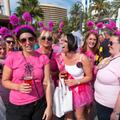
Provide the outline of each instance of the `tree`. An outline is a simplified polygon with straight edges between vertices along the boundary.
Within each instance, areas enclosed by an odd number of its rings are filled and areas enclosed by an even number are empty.
[[[82,30],[82,24],[84,16],[84,10],[83,12],[84,8],[83,10],[83,4],[81,2],[78,2],[74,3],[70,11],[70,21],[69,19],[70,24],[73,29],[74,31],[75,29],[75,31],[79,29]]]
[[[104,0],[93,0],[90,6],[90,11],[95,13],[94,14],[93,16],[97,18],[95,19],[98,20],[100,19],[104,16],[108,16],[109,18],[110,4],[108,1]]]
[[[39,20],[43,19],[43,13],[41,8],[40,7],[40,2],[39,4],[38,0],[21,0],[17,2],[19,5],[16,9],[16,14],[20,16],[26,11],[30,12],[30,13],[34,19],[35,21],[39,21]]]
[[[115,17],[115,19],[118,15],[118,10],[120,7],[120,0],[115,0],[111,2],[112,11],[111,14],[112,15],[116,16]]]

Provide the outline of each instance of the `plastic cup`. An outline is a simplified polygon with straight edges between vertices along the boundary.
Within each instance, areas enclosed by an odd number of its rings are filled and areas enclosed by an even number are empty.
[[[29,76],[25,77],[24,78],[24,83],[26,83],[30,85],[32,85],[32,83],[33,77]]]

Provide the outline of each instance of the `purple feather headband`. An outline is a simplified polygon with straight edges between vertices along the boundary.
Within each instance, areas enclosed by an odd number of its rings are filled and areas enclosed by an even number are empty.
[[[0,29],[0,33],[1,35],[5,35],[5,34],[9,33],[9,30],[5,27],[1,27]]]
[[[25,24],[20,26],[19,26],[14,29],[14,33],[17,35],[21,29],[28,29],[34,33],[35,35],[35,30],[32,26]]]
[[[29,12],[24,12],[22,16],[22,19],[26,21],[24,22],[28,22],[26,23],[31,22],[32,22],[32,17]]]
[[[14,14],[9,17],[10,21],[10,23],[13,25],[11,26],[15,26],[19,25],[20,21],[20,19]]]

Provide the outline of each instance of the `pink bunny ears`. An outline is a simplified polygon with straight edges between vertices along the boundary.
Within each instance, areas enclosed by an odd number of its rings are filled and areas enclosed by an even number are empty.
[[[99,33],[99,30],[101,30],[105,28],[109,30],[118,35],[120,35],[120,30],[117,29],[116,24],[112,19],[109,19],[109,23],[107,24],[102,23],[104,22],[98,22],[96,25],[94,21],[90,20],[88,20],[86,24],[88,29],[91,31],[98,33]]]
[[[13,26],[17,26],[20,25],[21,20],[20,22],[21,19],[18,17],[16,16],[18,15],[14,14],[9,17],[11,25]],[[24,12],[22,15],[22,20],[27,24],[32,22],[32,17],[29,12]]]
[[[52,32],[54,28],[55,24],[54,22],[50,20],[51,21],[49,21],[47,26],[44,25],[43,21],[39,21],[38,24],[39,28],[40,26],[40,31],[43,31],[44,30]],[[58,28],[58,33],[61,33],[63,29],[64,25],[64,22],[62,21],[60,21]]]

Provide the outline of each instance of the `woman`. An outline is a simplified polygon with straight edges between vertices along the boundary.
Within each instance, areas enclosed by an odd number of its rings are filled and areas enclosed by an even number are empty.
[[[65,77],[66,76],[62,75],[62,72],[65,71],[69,74],[68,79],[65,79],[64,81],[67,86],[69,86],[72,91],[73,95],[73,106],[76,119],[77,120],[85,120],[84,111],[85,106],[91,103],[93,98],[92,97],[92,89],[89,84],[89,82],[92,78],[92,74],[90,62],[89,61],[85,55],[81,53],[77,52],[78,45],[76,37],[75,37],[71,34],[66,34],[64,38],[62,43],[63,45],[63,51],[60,55],[56,56],[56,60],[58,64],[60,72],[61,72],[60,75],[61,77]],[[70,112],[65,115],[66,120],[73,120],[72,115],[72,113]]]
[[[86,55],[87,55],[87,56],[90,60],[92,64],[92,66],[94,66],[95,60],[95,56],[97,52],[99,46],[97,45],[99,45],[98,38],[98,34],[94,32],[90,31],[88,32],[87,33],[85,36],[84,44],[83,45],[81,51],[82,52]]]
[[[46,30],[42,31],[42,32],[39,38],[40,46],[40,47],[37,51],[42,54],[45,54],[49,57],[50,61],[50,70],[53,82],[54,82],[54,86],[57,86],[58,76],[59,71],[58,68],[57,64],[54,58],[54,57],[56,53],[52,47],[53,41],[52,37],[52,33],[49,31]]]
[[[33,50],[34,49],[34,45],[36,41],[36,35],[34,30],[31,26],[27,25],[23,25],[18,28],[18,30],[16,27],[16,36],[20,45],[22,46],[23,51],[15,52],[12,53],[6,58],[3,72],[2,83],[4,87],[10,89],[10,93],[9,98],[10,103],[7,108],[6,116],[7,120],[38,120],[42,119],[46,120],[50,120],[52,112],[51,113],[52,101],[51,88],[50,77],[49,64],[49,60],[47,56],[45,55],[41,55]],[[46,95],[46,100],[45,98]]]
[[[91,61],[93,74],[93,80],[91,82],[92,88],[94,85],[94,83],[96,74],[95,57],[96,56],[99,44],[98,39],[98,34],[96,32],[90,31],[85,35],[84,43],[82,47],[81,52],[85,54],[89,59]],[[85,111],[86,119],[89,120],[89,119],[92,120],[95,118],[95,109],[94,102],[89,106],[87,106]]]
[[[2,98],[5,104],[9,103],[8,102],[8,90],[7,90],[3,87],[1,82],[2,78],[3,68],[6,55],[6,45],[4,41],[0,41],[0,95]]]
[[[52,88],[54,92],[54,88],[57,86],[58,82],[58,76],[59,72],[57,64],[54,57],[57,53],[57,51],[52,48],[53,42],[52,33],[51,32],[47,30],[43,30],[39,38],[39,40],[40,48],[36,51],[42,54],[44,54],[48,56],[50,61],[50,69],[51,75],[53,82],[53,87]],[[57,120],[59,118],[54,117],[54,118],[52,116],[52,120],[53,119]],[[62,119],[61,117],[60,119]]]
[[[5,53],[6,49],[5,51],[5,42],[4,41],[0,41],[0,119],[2,120],[6,120],[6,116],[5,112],[6,108],[5,110],[5,104],[7,104],[8,100],[8,91],[4,88],[3,87],[1,84],[2,74],[4,62],[5,56],[6,51]]]
[[[3,35],[5,36],[3,37],[6,44],[6,55],[7,55],[14,51],[15,44],[15,40],[14,36],[10,34],[5,34],[7,35]]]
[[[95,83],[95,95],[94,93],[95,98],[97,111],[98,119],[101,120],[110,120],[111,113],[115,110],[114,108],[117,101],[117,98],[119,94],[120,88],[120,72],[119,68],[120,64],[120,36],[115,34],[111,36],[110,41],[108,45],[109,49],[109,51],[111,54],[111,56],[102,60],[98,65],[98,70]],[[119,112],[118,110],[117,112]],[[116,118],[115,120],[117,120]]]

